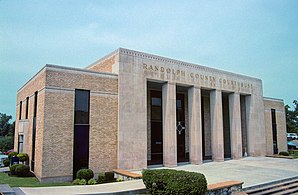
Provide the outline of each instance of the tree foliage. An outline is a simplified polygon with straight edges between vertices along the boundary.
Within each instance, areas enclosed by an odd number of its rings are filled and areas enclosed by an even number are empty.
[[[294,100],[293,103],[293,110],[290,109],[292,108],[288,105],[285,106],[286,118],[286,120],[287,132],[292,133],[297,133],[298,135],[298,100]]]
[[[10,123],[10,121],[12,118],[12,116],[8,115],[7,115],[4,113],[0,113],[0,151],[6,151],[12,149],[14,144],[14,134],[15,122]]]

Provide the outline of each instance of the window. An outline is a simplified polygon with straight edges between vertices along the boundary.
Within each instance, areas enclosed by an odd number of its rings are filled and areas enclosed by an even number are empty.
[[[36,134],[36,123],[37,109],[38,93],[38,91],[36,91],[34,97],[34,105],[33,122],[32,139],[32,154],[31,165],[31,169],[34,173],[35,152],[35,148]]]
[[[277,135],[277,131],[276,116],[276,111],[275,109],[271,109],[272,126],[273,144],[273,152],[274,154],[278,154],[278,150]]]
[[[76,89],[75,91],[75,95],[74,120],[74,141],[73,166],[73,174],[74,180],[76,176],[76,172],[80,169],[84,168],[88,168],[89,156],[89,117],[90,95],[90,91],[86,90],[80,90]]]
[[[22,153],[23,151],[23,135],[19,135],[18,138],[18,153]]]
[[[19,120],[23,119],[22,118],[22,101],[20,101],[19,108]]]
[[[28,119],[28,115],[29,103],[29,97],[27,97],[26,100],[26,117],[24,118]]]

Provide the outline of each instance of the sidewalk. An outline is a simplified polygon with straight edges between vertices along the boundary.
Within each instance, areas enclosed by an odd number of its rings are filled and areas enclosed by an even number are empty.
[[[1,172],[5,172],[9,171],[9,167],[1,167],[0,170],[0,174]]]
[[[247,187],[291,177],[298,176],[298,159],[286,159],[262,157],[249,157],[238,160],[231,160],[223,162],[211,162],[200,165],[195,165],[189,164],[176,167],[173,169],[197,172],[203,173],[206,177],[209,185],[210,184],[231,180],[243,181],[244,183],[243,188]],[[86,186],[76,186],[54,187],[31,188],[25,187],[19,188],[26,194],[38,195],[45,194],[61,194],[65,195],[72,194],[97,194],[117,192],[144,189],[145,187],[142,180],[134,180],[132,181],[119,182],[113,183],[96,185]]]

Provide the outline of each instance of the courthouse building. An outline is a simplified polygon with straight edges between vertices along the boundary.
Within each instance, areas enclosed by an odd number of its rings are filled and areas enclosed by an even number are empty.
[[[31,169],[41,181],[64,180],[72,180],[77,170],[88,167],[96,173],[111,170],[116,168],[128,170],[139,170],[152,165],[162,165],[166,167],[173,167],[186,162],[194,164],[199,164],[209,161],[223,161],[227,159],[237,159],[249,156],[263,156],[287,150],[285,116],[283,100],[263,97],[262,80],[248,76],[241,75],[146,53],[120,48],[115,51],[83,69],[74,68],[52,65],[46,65],[17,92],[17,115],[15,137],[15,151],[29,153]]]

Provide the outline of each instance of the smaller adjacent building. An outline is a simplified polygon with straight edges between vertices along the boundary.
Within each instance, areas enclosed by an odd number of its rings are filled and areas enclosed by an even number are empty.
[[[15,137],[15,151],[29,153],[31,169],[41,181],[72,180],[77,170],[81,168],[91,168],[95,173],[112,170],[116,168],[134,170],[146,168],[151,165],[159,164],[164,166],[171,167],[187,162],[195,164],[201,164],[208,160],[221,161],[228,159],[238,159],[247,156],[261,156],[287,150],[285,116],[283,100],[263,97],[262,80],[255,78],[237,74],[141,52],[120,48],[115,51],[83,69],[74,68],[52,65],[46,65],[22,87],[18,90],[16,110],[17,115]]]

